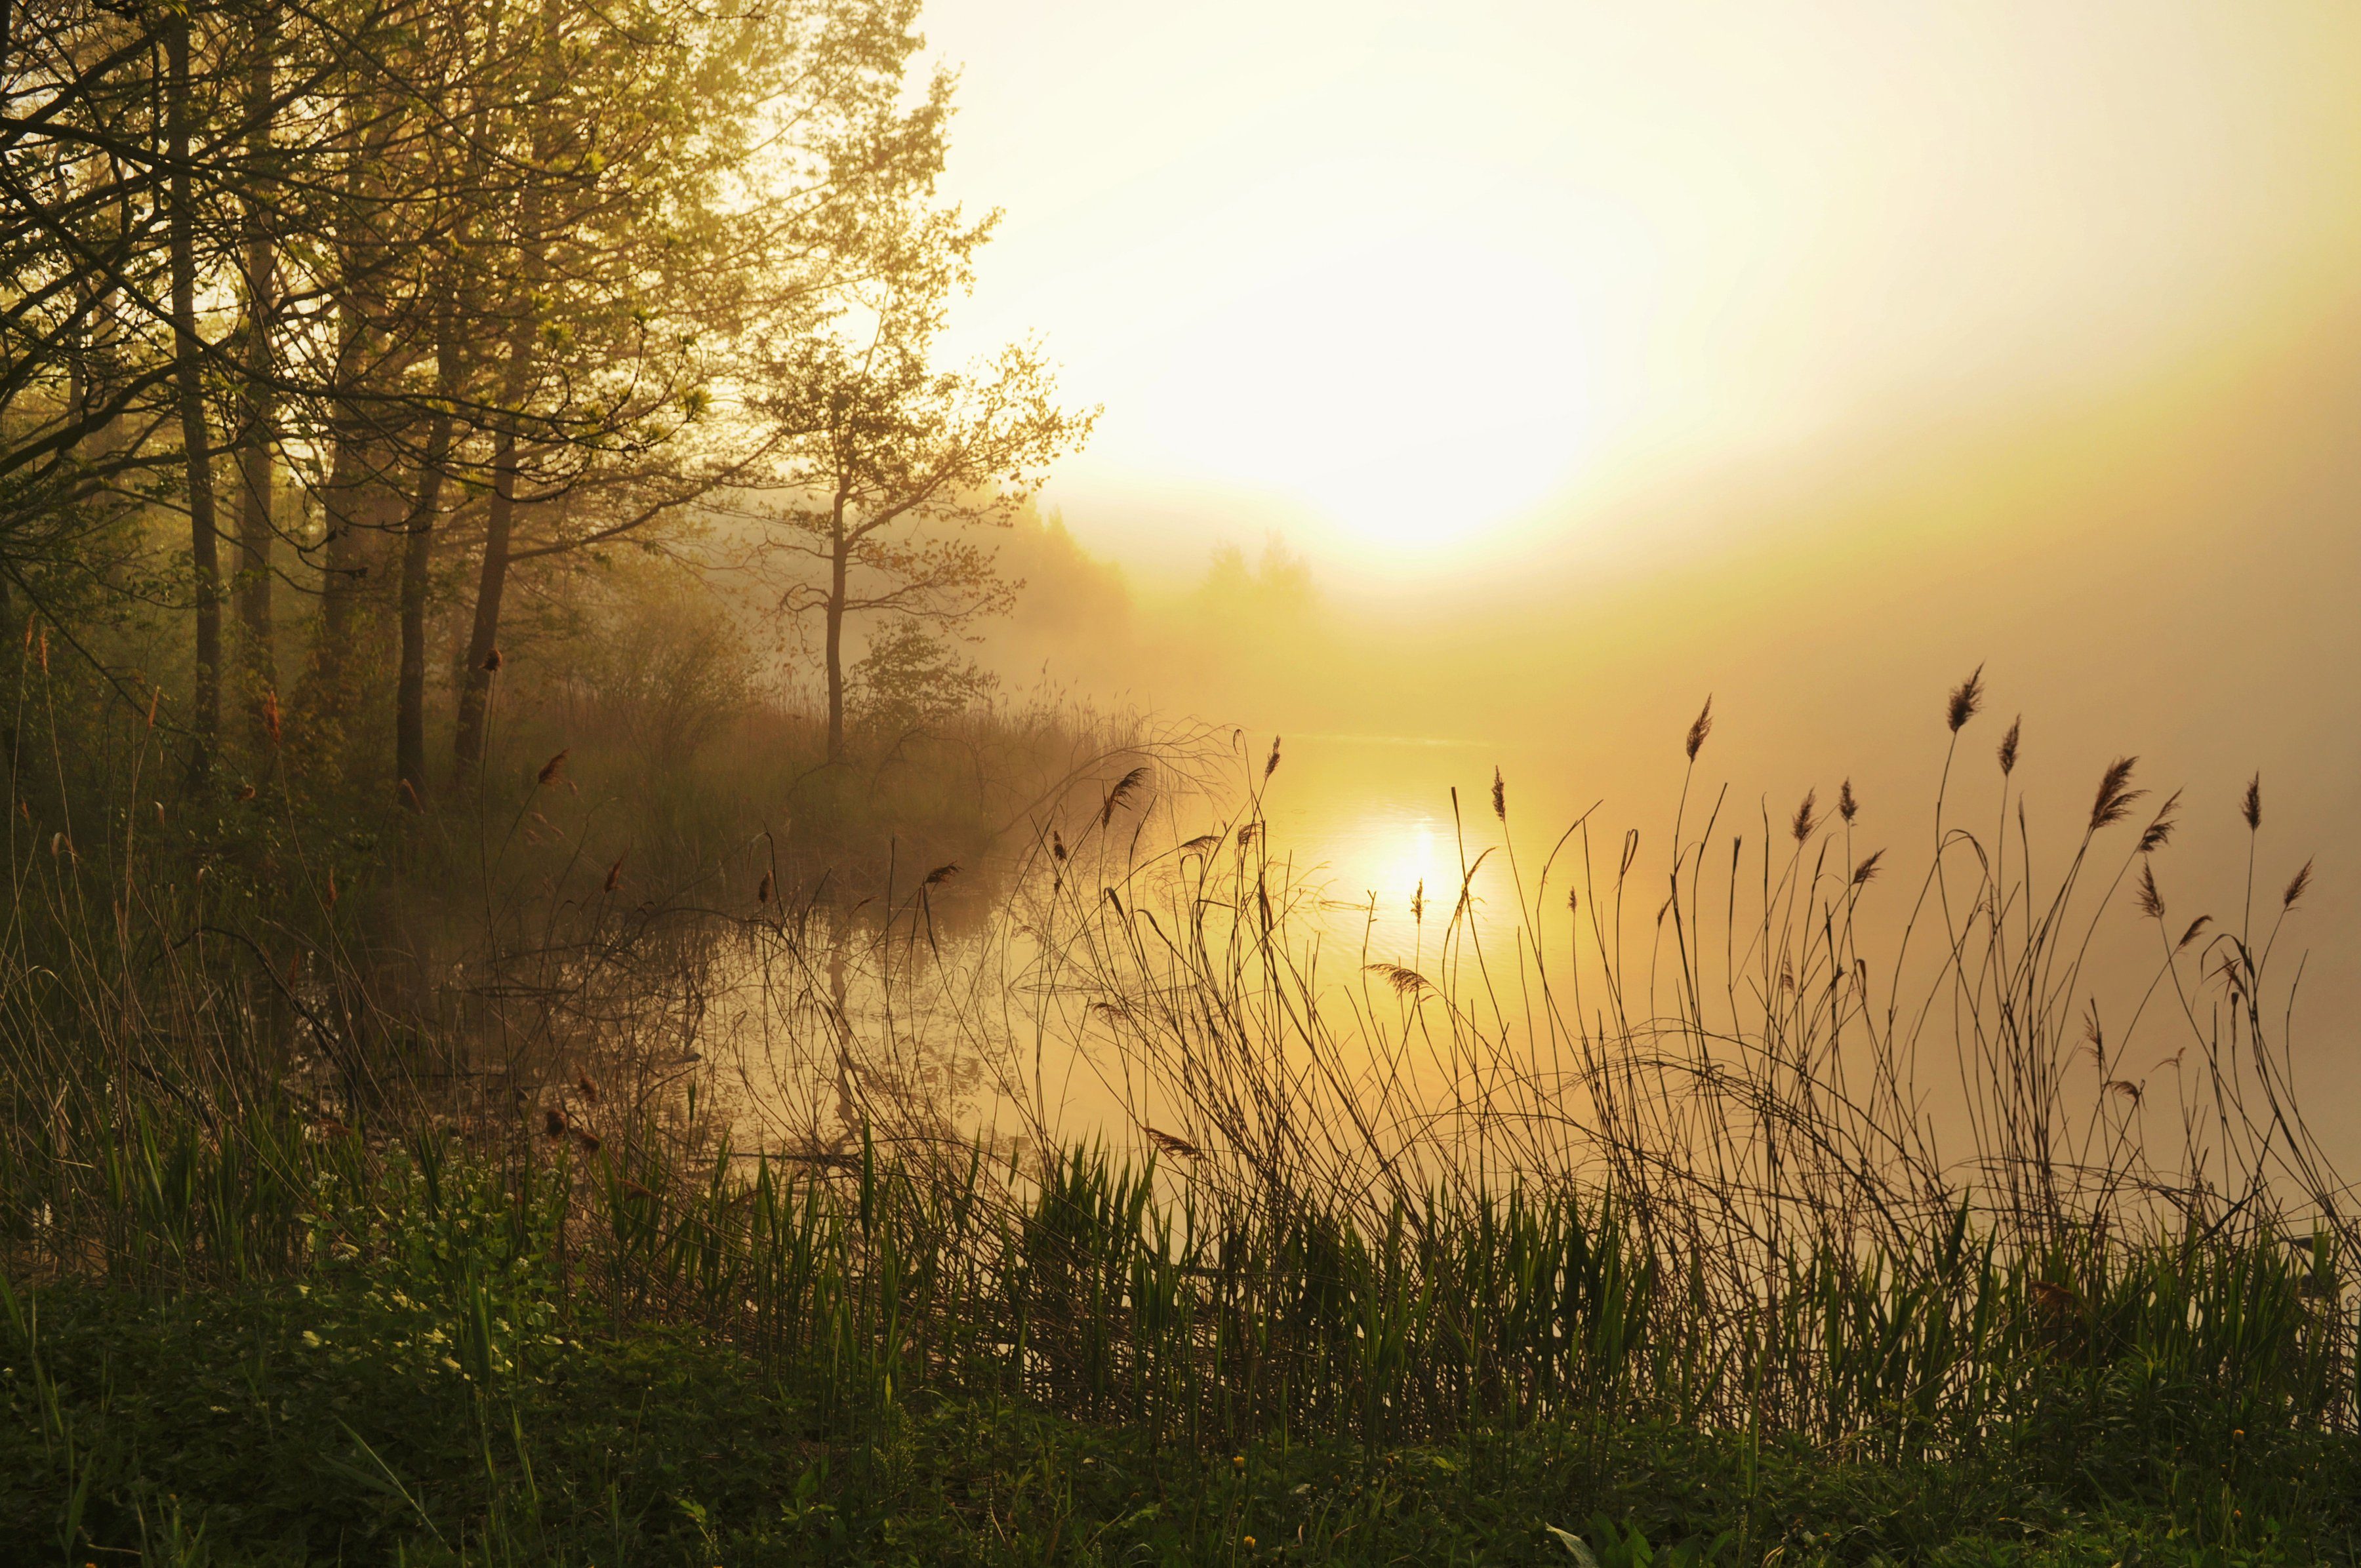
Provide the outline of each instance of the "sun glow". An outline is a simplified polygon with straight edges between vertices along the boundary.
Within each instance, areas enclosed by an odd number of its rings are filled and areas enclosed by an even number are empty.
[[[1448,550],[1543,499],[1578,467],[1595,440],[1598,414],[1588,375],[1597,361],[1574,281],[1532,258],[1456,235],[1431,234],[1330,248],[1272,273],[1201,318],[1194,351],[1155,388],[1142,412],[1182,451],[1219,452],[1233,474],[1309,504],[1349,541],[1410,555]]]
[[[928,36],[965,71],[952,190],[1010,214],[958,317],[980,345],[1039,329],[1078,398],[1105,405],[1090,450],[1060,472],[1076,517],[1132,554],[1200,565],[1208,546],[1283,529],[1325,574],[1426,573],[1615,522],[1591,503],[1664,477],[1795,451],[1892,411],[2022,406],[2034,389],[2147,374],[2137,356],[2209,338],[2233,302],[2266,300],[2290,278],[2349,279],[2361,235],[2349,197],[2356,148],[2346,80],[2361,10],[2163,6],[2126,0],[1738,7],[1686,0],[1648,6],[1376,6],[1329,0],[1213,0],[1187,8],[1089,5],[1082,0],[934,0]]]
[[[1342,903],[1374,901],[1373,916],[1381,927],[1407,932],[1422,914],[1446,917],[1456,894],[1458,876],[1448,824],[1424,810],[1390,806],[1370,811],[1353,822],[1328,830],[1330,858],[1323,874],[1333,900]]]

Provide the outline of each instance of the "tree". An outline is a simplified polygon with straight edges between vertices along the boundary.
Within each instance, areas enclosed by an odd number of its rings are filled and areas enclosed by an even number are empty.
[[[1057,457],[1082,444],[1097,413],[1060,408],[1049,367],[1031,345],[1014,345],[964,372],[939,371],[931,362],[949,294],[989,226],[965,230],[938,214],[928,219],[913,249],[933,254],[931,265],[904,272],[866,308],[847,314],[867,329],[862,340],[844,329],[814,335],[769,366],[756,406],[770,424],[778,454],[770,482],[791,499],[768,509],[769,545],[796,565],[781,601],[788,612],[822,620],[829,762],[840,761],[845,751],[845,632],[851,619],[884,613],[914,626],[955,630],[1008,607],[1017,587],[996,571],[994,551],[975,539],[978,529],[1006,526]]]
[[[199,774],[209,768],[220,719],[225,596],[236,602],[258,741],[270,696],[275,546],[288,535],[273,504],[280,410],[308,390],[298,377],[305,298],[281,289],[282,267],[312,241],[319,147],[280,137],[299,106],[313,119],[348,73],[335,68],[400,0],[357,0],[287,11],[277,0],[123,8],[66,0],[8,16],[7,72],[0,84],[0,267],[16,287],[0,283],[0,341],[13,397],[0,395],[0,571],[21,587],[29,564],[93,579],[149,575],[126,557],[93,551],[96,528],[123,542],[175,499],[186,513],[188,589],[195,656],[188,718]],[[219,553],[225,509],[236,514],[235,570],[225,576]],[[223,498],[216,471],[223,456],[234,457],[240,488]]]
[[[478,760],[510,575],[522,564],[579,554],[644,534],[761,463],[768,449],[737,422],[725,439],[703,438],[714,383],[735,379],[741,342],[798,340],[842,287],[897,267],[892,227],[878,221],[930,187],[941,167],[949,112],[947,76],[912,98],[906,70],[918,47],[912,0],[825,0],[717,14],[688,0],[641,0],[628,6],[546,0],[530,46],[538,75],[519,109],[499,109],[503,165],[519,171],[513,190],[467,250],[476,336],[499,342],[489,410],[484,530],[454,740],[454,762],[463,773]]]
[[[459,598],[452,758],[463,777],[481,755],[500,636],[514,592],[544,593],[610,545],[662,543],[716,487],[827,467],[779,458],[790,425],[745,416],[739,390],[803,368],[848,389],[932,332],[898,308],[869,367],[815,353],[868,298],[939,299],[940,269],[978,234],[926,210],[944,160],[950,80],[912,82],[917,0],[802,0],[719,9],[697,0],[201,0],[170,7],[64,0],[36,8],[0,3],[0,609],[10,620],[70,575],[118,605],[166,602],[152,587],[176,582],[194,654],[190,703],[166,707],[211,767],[230,689],[245,699],[257,753],[276,744],[278,641],[311,620],[296,771],[373,772],[383,747],[347,744],[382,715],[397,778],[423,805],[427,697],[439,595]],[[912,498],[889,497],[891,455],[855,456],[842,495],[852,510],[835,615],[837,722],[841,730],[843,617],[894,605],[957,622],[954,584],[987,582],[988,560],[895,554],[882,531],[957,511],[947,491],[1030,459],[1017,407],[1032,366],[1020,356],[976,388],[972,455],[904,444],[928,477]],[[905,389],[912,419],[966,394],[920,377]],[[883,598],[855,588],[873,569],[906,578]]]
[[[166,30],[167,165],[170,183],[169,242],[174,375],[179,401],[195,596],[195,751],[192,772],[205,772],[219,729],[221,642],[220,585],[211,441],[206,418],[203,376],[206,345],[199,332],[195,301],[198,283],[196,250],[200,211],[194,171],[192,27],[186,8],[174,10]]]
[[[951,646],[920,622],[906,619],[891,621],[870,637],[866,652],[849,671],[849,703],[854,714],[878,732],[902,734],[933,725],[977,706],[999,685],[996,678],[972,661],[959,658]]]
[[[171,344],[168,183],[170,129],[159,108],[167,97],[181,106],[180,136],[189,137],[185,68],[168,94],[155,63],[170,32],[185,39],[185,21],[159,8],[137,16],[64,0],[56,5],[10,10],[0,21],[0,573],[20,594],[37,598],[27,575],[40,565],[69,565],[93,527],[126,510],[119,492],[160,465],[148,438],[181,412],[171,390],[180,367]]]

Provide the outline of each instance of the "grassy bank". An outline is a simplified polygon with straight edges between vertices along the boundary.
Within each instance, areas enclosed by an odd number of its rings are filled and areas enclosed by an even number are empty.
[[[1193,832],[1147,763],[1046,806],[997,870],[1001,904],[958,940],[934,916],[948,874],[890,872],[868,913],[762,879],[719,902],[633,900],[550,812],[534,866],[432,963],[332,870],[289,793],[276,877],[161,831],[171,812],[79,800],[84,837],[19,835],[0,995],[0,1274],[8,1280],[0,1521],[8,1561],[829,1562],[2313,1563],[2355,1561],[2361,1477],[2353,1229],[2343,1182],[2303,1126],[2272,953],[2310,874],[2235,922],[2168,920],[2152,867],[2175,830],[2175,799],[2136,819],[2131,763],[2112,767],[2063,851],[2030,851],[2009,733],[1991,842],[1942,817],[1916,898],[1871,916],[1882,851],[1855,843],[1852,790],[1756,839],[1683,799],[1664,880],[1572,828],[1540,866],[1517,861],[1505,784],[1490,800],[1519,909],[1479,922],[1470,862],[1412,957],[1323,972],[1320,896],[1271,846],[1260,802],[1280,752],[1242,759],[1223,821]],[[2143,1007],[2100,1011],[2084,961],[2106,919],[2154,928]],[[1038,1087],[1049,1052],[1112,1086],[1104,1126],[1069,1129]],[[2135,1039],[2190,1069],[2131,1082],[2120,1066]],[[1946,705],[1953,759],[1982,697],[1971,679]]]
[[[983,1175],[866,1164],[842,1176],[708,1183],[705,1203],[664,1201],[614,1160],[560,1152],[508,1168],[430,1145],[373,1155],[361,1138],[282,1142],[290,1179],[236,1192],[201,1147],[152,1146],[124,1160],[126,1239],[110,1272],[13,1284],[6,1301],[0,1531],[9,1561],[479,1563],[1539,1563],[1579,1561],[1562,1530],[1602,1563],[2314,1563],[2355,1559],[2361,1453],[2319,1349],[2308,1274],[2277,1253],[2186,1245],[2122,1249],[2117,1277],[2063,1314],[2035,1278],[1978,1264],[1948,1303],[1897,1287],[1847,1299],[1831,1277],[1814,1293],[1840,1360],[1886,1354],[1896,1387],[1860,1397],[1846,1431],[1743,1431],[1700,1420],[1708,1391],[1681,1370],[1715,1348],[1680,1337],[1697,1304],[1647,1262],[1636,1295],[1565,1299],[1535,1334],[1535,1215],[1442,1208],[1458,1240],[1382,1266],[1342,1222],[1324,1254],[1238,1214],[1208,1249],[1136,1243],[1179,1228],[1134,1174],[1083,1157],[1023,1197]],[[279,1193],[279,1209],[239,1215],[225,1245],[220,1204]],[[1444,1302],[1436,1287],[1491,1266],[1492,1278]],[[1929,1366],[1930,1341],[1965,1330],[1948,1366]],[[1561,1245],[1599,1225],[1562,1214]]]

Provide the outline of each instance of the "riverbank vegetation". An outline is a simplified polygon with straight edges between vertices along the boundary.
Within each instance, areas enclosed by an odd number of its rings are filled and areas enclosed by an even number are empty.
[[[1712,707],[1666,734],[1690,770],[1661,837],[1587,814],[1534,859],[1505,778],[1466,808],[1455,865],[1399,912],[1335,897],[1264,811],[1285,747],[1011,688],[967,641],[1008,610],[1038,633],[1121,594],[1033,504],[1047,468],[1089,433],[1030,344],[949,367],[939,345],[993,224],[939,200],[951,88],[921,70],[915,5],[839,0],[763,6],[236,4],[0,7],[7,71],[0,128],[0,659],[9,905],[0,924],[0,1557],[72,1563],[2318,1563],[2361,1556],[2354,1217],[2345,1182],[2304,1123],[2292,996],[2310,867],[2285,854],[2257,784],[2191,828],[2246,836],[2249,881],[2235,906],[2175,883],[2181,806],[2119,761],[2062,828],[2026,808],[2019,728],[1997,737],[1976,674],[1929,716],[1947,759],[1928,838],[1873,836],[1850,787],[1741,823],[1709,774]],[[1300,561],[1221,555],[1197,608],[1239,665],[1315,598]]]
[[[577,878],[443,976],[379,970],[324,874],[310,893],[322,940],[282,964],[277,889],[157,875],[185,851],[125,811],[114,839],[17,839],[5,1023],[10,1538],[40,1555],[107,1548],[169,1561],[1118,1561],[2320,1562],[2354,1552],[2356,1322],[2343,1191],[2301,1119],[2270,958],[2308,889],[2303,870],[2234,924],[2179,916],[2163,891],[2179,804],[2142,797],[2132,763],[2109,770],[2066,853],[2038,857],[1944,821],[1921,882],[1851,838],[1858,803],[1804,803],[1767,845],[1686,818],[1666,876],[1620,838],[1594,861],[1576,824],[1511,922],[1437,893],[1422,961],[1319,971],[1334,914],[1273,849],[1259,805],[1278,749],[1199,795],[1162,801],[1148,765],[1050,810],[974,937],[946,938],[925,875],[870,921],[758,884],[731,904],[621,915]],[[2151,1013],[2123,1021],[2074,974],[2097,929],[2119,921],[2152,929]],[[1058,1111],[1044,1057],[1106,1088],[1095,1118]],[[1947,705],[1959,790],[1981,691],[1971,680]],[[1917,928],[1862,913],[1899,883]],[[1985,765],[2008,789],[2019,763],[2014,729]],[[1168,827],[1231,802],[1211,832]],[[2260,788],[2242,807],[2260,853]]]

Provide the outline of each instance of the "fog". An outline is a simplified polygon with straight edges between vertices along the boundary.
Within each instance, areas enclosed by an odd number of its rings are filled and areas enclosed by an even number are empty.
[[[2317,320],[2213,347],[2111,385],[1995,405],[1896,407],[1778,452],[1708,463],[1528,521],[1514,549],[1433,561],[1417,582],[1373,581],[1293,552],[1285,510],[1191,496],[1091,494],[1063,514],[1059,568],[1095,588],[1030,597],[1001,641],[1007,680],[1038,676],[1093,697],[1287,737],[1287,762],[1269,796],[1276,830],[1303,864],[1324,868],[1339,897],[1405,906],[1416,881],[1455,877],[1449,790],[1457,786],[1471,840],[1491,827],[1482,798],[1499,765],[1526,838],[1542,846],[1597,802],[1601,824],[1665,834],[1682,778],[1682,732],[1708,694],[1718,719],[1699,777],[1730,789],[1728,815],[1741,833],[1783,823],[1809,788],[1826,803],[1848,778],[1864,804],[1857,839],[1921,858],[1933,845],[1933,801],[1946,755],[1943,696],[1979,666],[1992,693],[1986,713],[1961,734],[1953,799],[1988,825],[2001,731],[2022,714],[2024,803],[2038,846],[2070,850],[2101,771],[2124,755],[2156,798],[2183,790],[2189,824],[2156,868],[2174,919],[2234,913],[2248,897],[2241,792],[2259,774],[2267,810],[2255,873],[2264,905],[2314,856],[2318,872],[2289,929],[2306,956],[2294,1015],[2313,1119],[2347,1148],[2361,1131],[2342,1044],[2361,1016],[2361,703],[2348,673],[2361,666],[2361,533],[2352,513],[2361,491],[2361,316],[2323,303]],[[1130,533],[1160,528],[1222,539],[1194,573],[1124,560]],[[2140,925],[2126,889],[2110,917],[2123,940]],[[2114,988],[2139,989],[2127,948]]]

